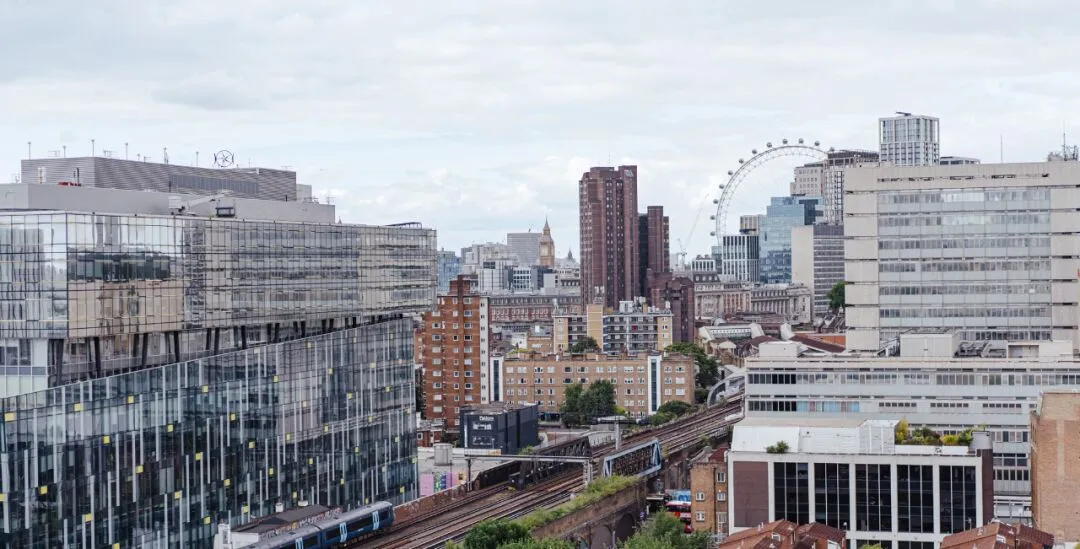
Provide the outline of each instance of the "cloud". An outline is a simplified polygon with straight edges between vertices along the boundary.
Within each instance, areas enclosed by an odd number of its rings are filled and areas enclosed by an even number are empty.
[[[639,205],[662,204],[671,218],[672,241],[681,240],[692,255],[708,250],[717,186],[764,142],[803,137],[831,147],[875,148],[876,118],[900,109],[940,116],[944,153],[997,159],[1002,135],[1006,160],[1037,160],[1060,143],[1061,124],[1080,109],[1080,79],[1063,53],[1080,48],[1066,0],[895,0],[857,4],[847,0],[779,0],[768,5],[730,0],[510,0],[351,2],[347,0],[180,0],[169,2],[47,0],[0,3],[0,33],[13,55],[0,56],[0,160],[13,173],[30,140],[37,152],[68,146],[69,154],[88,154],[91,137],[103,148],[148,154],[167,146],[173,162],[194,162],[195,151],[233,150],[242,163],[294,167],[320,198],[331,194],[344,221],[372,223],[418,220],[439,230],[440,244],[449,249],[541,225],[548,215],[560,254],[577,246],[577,180],[588,167],[634,161],[640,165]],[[786,194],[796,158],[779,158],[753,171],[733,199],[732,214],[764,211],[770,196]]]

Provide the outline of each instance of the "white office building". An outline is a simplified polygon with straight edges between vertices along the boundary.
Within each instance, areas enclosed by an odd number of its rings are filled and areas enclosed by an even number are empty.
[[[925,166],[938,164],[940,159],[939,118],[898,112],[897,116],[879,118],[879,127],[880,161],[899,166]]]
[[[1077,309],[1080,298],[1080,162],[1055,162],[907,167],[884,166],[848,168],[845,213],[845,256],[847,347],[854,350],[875,350],[911,330],[947,328],[956,330],[964,341],[1070,341],[1074,349],[1078,348]]]
[[[777,520],[788,520],[798,524],[817,522],[845,531],[854,548],[872,544],[901,549],[934,549],[946,534],[964,531],[992,520],[990,497],[984,481],[991,473],[989,444],[984,433],[973,433],[969,445],[934,446],[896,443],[894,434],[898,421],[807,418],[784,418],[747,418],[734,427],[731,448],[727,455],[729,481],[727,499],[733,503],[729,531],[733,533]]]
[[[1030,413],[1036,409],[1041,392],[1052,389],[1080,389],[1080,361],[1073,357],[1070,343],[1049,341],[1018,343],[990,342],[973,343],[961,342],[955,333],[913,333],[902,337],[898,356],[879,357],[874,354],[824,357],[798,356],[796,347],[782,343],[762,343],[759,358],[746,359],[746,397],[748,417],[880,419],[907,420],[913,429],[925,426],[942,435],[955,435],[980,425],[992,436],[995,458],[995,517],[1013,520],[1030,520]]]

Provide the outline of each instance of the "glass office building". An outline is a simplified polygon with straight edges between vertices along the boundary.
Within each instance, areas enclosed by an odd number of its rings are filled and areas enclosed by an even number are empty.
[[[792,227],[811,225],[817,219],[818,208],[821,201],[820,197],[773,197],[761,221],[759,242],[760,274],[760,281],[767,284],[791,282]]]
[[[216,523],[236,523],[304,503],[349,507],[383,499],[399,503],[417,496],[411,315],[433,308],[436,284],[434,231],[414,226],[367,226],[136,214],[97,214],[44,210],[0,213],[0,397],[0,547],[184,547],[209,545]]]

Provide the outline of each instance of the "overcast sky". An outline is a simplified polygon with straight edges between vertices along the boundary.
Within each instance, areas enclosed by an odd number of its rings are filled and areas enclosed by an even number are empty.
[[[876,118],[899,110],[940,116],[943,154],[999,160],[999,136],[1003,136],[1005,161],[1041,160],[1051,148],[1060,148],[1063,125],[1080,139],[1080,12],[1067,0],[777,0],[762,2],[715,0],[170,0],[2,0],[0,15],[0,180],[16,172],[31,140],[36,157],[66,145],[68,156],[89,154],[91,137],[102,148],[160,159],[165,146],[173,163],[193,163],[197,150],[204,166],[215,150],[230,149],[243,164],[291,168],[323,198],[330,194],[345,222],[380,223],[417,220],[438,229],[440,245],[451,250],[478,241],[501,240],[507,231],[538,230],[549,215],[559,255],[578,249],[577,179],[591,165],[639,164],[639,205],[662,204],[670,214],[673,252],[681,239],[691,255],[708,250],[714,189],[749,151],[781,138],[819,140],[827,147],[876,148]],[[733,201],[733,214],[763,211],[769,196],[785,194],[796,159],[781,157],[749,176]]]

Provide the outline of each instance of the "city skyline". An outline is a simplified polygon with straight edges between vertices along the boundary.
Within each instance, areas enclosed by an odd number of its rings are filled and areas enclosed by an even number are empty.
[[[6,36],[22,45],[21,54],[0,62],[5,74],[0,93],[9,109],[0,141],[0,179],[16,171],[30,140],[36,158],[66,147],[68,157],[109,150],[160,159],[167,146],[171,162],[208,165],[215,151],[231,149],[240,163],[297,169],[299,182],[315,186],[316,197],[332,196],[344,222],[375,223],[418,220],[439,230],[439,247],[450,250],[536,227],[548,215],[562,255],[577,248],[575,183],[590,166],[640,165],[641,203],[663,205],[671,218],[672,252],[681,239],[690,257],[710,248],[708,205],[691,233],[699,206],[751,150],[771,141],[801,137],[837,148],[875,148],[877,119],[900,109],[941,118],[942,153],[998,161],[1002,135],[1005,161],[1037,161],[1059,144],[1077,106],[1076,80],[1060,71],[1060,55],[1079,40],[1065,31],[1055,0],[1012,7],[989,1],[963,11],[948,3],[920,3],[921,8],[790,4],[761,15],[745,4],[689,4],[680,9],[647,4],[625,12],[600,4],[555,2],[492,10],[486,1],[431,7],[400,17],[410,6],[377,12],[340,1],[305,7],[268,1],[244,8],[242,17],[199,0],[162,7],[112,0],[90,6],[58,1],[51,9],[8,6],[4,19]],[[763,212],[768,196],[785,195],[795,162],[778,161],[753,176],[733,202],[732,214]],[[586,44],[569,46],[577,24],[601,18],[610,22]],[[46,22],[67,31],[44,41],[26,33]],[[892,34],[912,37],[920,51],[878,39]],[[903,73],[905,86],[876,86]],[[972,46],[986,54],[972,59]]]

